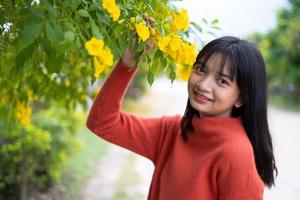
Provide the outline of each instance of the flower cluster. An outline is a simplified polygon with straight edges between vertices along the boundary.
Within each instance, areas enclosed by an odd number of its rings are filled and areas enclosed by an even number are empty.
[[[177,64],[176,76],[181,80],[184,81],[188,81],[189,76],[192,70],[192,68],[191,67],[187,67],[181,64]]]
[[[171,56],[176,62],[177,63],[188,65],[192,65],[196,57],[196,46],[190,44],[185,41],[178,35],[171,33],[170,35],[164,36],[163,37],[159,36],[158,41],[158,46],[161,51]]]
[[[178,32],[179,30],[183,30],[183,31],[187,30],[187,29],[189,25],[189,20],[187,12],[185,9],[183,9],[179,12],[173,13],[172,16],[172,29],[174,32]]]
[[[196,57],[196,46],[188,42],[180,35],[183,31],[187,31],[189,24],[189,19],[186,8],[179,11],[173,12],[168,12],[168,13],[165,19],[170,19],[172,20],[171,24],[161,24],[164,28],[161,30],[160,23],[155,20],[154,16],[149,16],[145,12],[142,19],[140,15],[134,16],[128,16],[128,18],[119,20],[118,23],[120,24],[124,22],[126,28],[135,32],[138,38],[139,42],[145,42],[150,39],[152,39],[154,46],[158,47],[157,51],[161,51],[170,58],[169,61],[174,62],[177,66],[177,77],[182,80],[186,81]],[[93,56],[93,61],[95,69],[95,76],[98,77],[107,67],[112,65],[113,61],[113,56],[109,48],[104,47],[104,42],[95,38],[91,38],[85,45],[86,49],[88,50],[89,54]],[[114,21],[118,20],[120,13],[120,9],[116,4],[116,0],[103,0],[102,6],[110,15]]]
[[[121,12],[119,7],[116,4],[115,0],[103,0],[103,5],[102,3],[103,8],[107,10],[111,17],[112,17],[113,21],[117,21],[119,17]]]
[[[164,37],[158,36],[157,43],[159,49],[163,52],[172,57],[175,61],[177,65],[177,74],[180,79],[186,82],[187,78],[187,77],[191,70],[190,70],[196,58],[196,46],[188,43],[182,39],[179,35],[172,33]],[[188,66],[190,67],[185,67]]]
[[[142,40],[142,41],[146,41],[149,37],[150,36],[150,32],[148,26],[147,27],[144,23],[140,22],[140,23],[135,24],[135,28],[138,35]]]
[[[88,41],[85,43],[85,47],[90,55],[93,56],[93,60],[95,71],[94,70],[94,75],[95,77],[99,77],[99,75],[110,67],[113,63],[113,56],[110,49],[106,46],[104,46],[104,44],[103,40],[99,40],[93,37]]]
[[[16,116],[18,120],[19,120],[21,124],[27,124],[31,121],[32,109],[27,103],[23,102],[19,102],[17,103],[16,112]]]
[[[150,23],[146,23],[140,22],[135,24],[135,29],[139,37],[142,41],[146,41],[151,35],[153,38],[154,44],[156,44],[161,51],[166,54],[172,57],[175,61],[178,66],[177,72],[179,79],[186,81],[187,79],[186,77],[190,72],[191,67],[196,57],[196,46],[190,44],[181,38],[176,32],[180,30],[186,30],[188,26],[189,22],[186,9],[182,9],[180,12],[173,14],[173,19],[172,30],[175,31],[165,36],[161,36],[159,32],[157,34],[156,29],[150,26],[156,21]],[[146,16],[146,21],[150,21],[150,17]]]

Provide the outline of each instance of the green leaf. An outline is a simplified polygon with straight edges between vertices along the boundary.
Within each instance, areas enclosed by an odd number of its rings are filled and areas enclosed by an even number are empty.
[[[99,30],[99,29],[93,20],[90,20],[90,22],[92,34],[94,36],[98,39],[103,39],[103,37]]]
[[[78,37],[76,37],[75,42],[75,44],[78,49],[82,47],[82,45],[80,41],[80,38]]]
[[[219,22],[219,20],[218,19],[214,19],[211,23],[211,24],[215,24]]]
[[[23,50],[21,49],[25,48],[34,42],[35,40],[39,35],[41,31],[43,24],[44,23],[38,23],[36,24],[32,24],[26,25],[20,35],[20,37],[18,41],[18,46],[19,50]]]
[[[220,28],[216,26],[212,26],[213,29],[222,30]]]
[[[216,36],[216,34],[210,31],[207,31],[207,33],[213,36]]]
[[[167,69],[169,66],[169,62],[168,62],[164,59],[163,63],[162,61],[163,65],[162,66],[163,70]]]
[[[90,83],[91,87],[96,80],[95,76],[94,75],[94,70],[91,70],[90,73],[91,81]],[[91,62],[92,69],[94,69],[94,64],[93,59],[90,59],[90,64]]]
[[[52,44],[56,45],[61,39],[61,32],[59,28],[55,26],[54,27],[52,26],[48,23],[46,26],[47,37]]]
[[[174,62],[167,62],[170,64],[168,66],[170,71],[169,76],[170,80],[171,78],[171,83],[173,83],[173,82],[176,78],[176,74],[174,70],[176,69],[176,64],[175,66]]]
[[[75,36],[74,32],[70,31],[68,31],[64,33],[64,37],[66,42],[68,43],[72,43],[74,41],[75,37]]]
[[[53,50],[49,41],[47,40],[43,40],[42,39],[41,44],[48,57],[51,56]]]
[[[5,23],[4,12],[1,8],[0,13],[0,23],[1,25]]]
[[[77,14],[82,17],[90,17],[89,13],[85,10],[83,9],[81,9],[77,11]]]
[[[61,69],[62,63],[64,59],[64,55],[63,54],[59,54],[53,53],[53,55],[49,57],[46,63],[46,66],[49,73],[56,73],[60,71]]]
[[[34,43],[29,46],[21,50],[17,55],[15,61],[15,66],[18,71],[21,70],[21,69],[24,65],[26,61],[31,59],[33,52],[35,49],[35,43]]]
[[[150,84],[150,88],[151,87],[154,81],[154,74],[150,71],[149,70],[147,78],[148,82]]]
[[[151,59],[149,55],[148,54],[144,57],[146,57],[146,61],[148,65],[151,63]]]
[[[71,3],[72,8],[75,9],[80,5],[81,1],[82,0],[74,0],[70,1],[64,1],[62,2],[67,2]]]
[[[145,4],[147,7],[152,13],[153,14],[157,14],[155,12],[149,3],[145,2]]]
[[[67,21],[69,22],[64,22],[63,27],[67,29],[68,30],[74,30],[74,25],[75,27],[74,23]]]
[[[204,18],[202,18],[202,20],[207,26],[208,23],[206,19]]]
[[[56,8],[55,10],[52,5],[46,1],[43,1],[43,4],[47,6],[46,7],[48,11],[49,17],[52,18],[57,18],[58,15],[57,14]]]
[[[105,25],[110,26],[111,26],[111,21],[109,17],[106,13],[96,12],[96,16],[98,21],[99,22]]]
[[[154,55],[154,59],[153,57],[154,60],[161,59],[163,58],[163,54],[162,51],[161,51],[157,49]]]
[[[31,11],[32,15],[39,19],[39,21],[46,21],[47,19],[47,17],[43,14],[45,13],[43,13],[38,9],[34,7],[29,7],[28,9]]]
[[[191,22],[191,25],[197,30],[202,33],[203,30],[202,29],[197,23],[193,22]]]
[[[120,49],[123,50],[126,48],[127,44],[125,40],[123,39],[125,38],[117,37],[117,42]]]

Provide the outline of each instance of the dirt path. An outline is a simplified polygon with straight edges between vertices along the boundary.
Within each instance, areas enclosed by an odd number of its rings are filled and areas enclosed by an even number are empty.
[[[269,110],[269,118],[270,128],[273,134],[274,145],[277,162],[279,173],[276,183],[276,187],[270,190],[266,190],[265,195],[265,200],[280,200],[285,199],[296,200],[300,200],[300,158],[300,150],[299,146],[300,140],[300,114],[298,113],[285,111],[283,110],[271,107]]]
[[[299,143],[300,139],[300,114],[281,110],[271,107],[269,110],[269,116],[270,128],[272,132],[279,172],[276,188],[269,190],[265,189],[264,200],[280,200],[284,199],[295,200],[300,200],[300,161],[299,157],[300,153]],[[120,175],[125,164],[129,162],[128,157],[129,152],[112,145],[110,148],[114,153],[108,153],[105,157],[98,171],[98,176],[95,176],[88,184],[85,191],[84,200],[105,200],[112,199],[125,200],[129,199],[136,200],[144,200],[146,199],[153,171],[153,166],[151,162],[139,156],[135,155],[131,164],[135,174],[139,176],[134,183],[130,182],[130,187],[126,187],[126,180],[119,180],[125,177]],[[172,86],[169,80],[164,79],[160,79],[155,81],[148,94],[137,103],[140,105],[148,108],[152,111],[148,116],[172,115],[177,113],[182,114],[185,108],[187,98],[186,87],[185,83],[175,82]],[[123,183],[122,198],[114,198],[121,189],[116,187],[120,181]],[[130,179],[130,173],[126,175]]]
[[[114,197],[115,193],[116,184],[119,177],[122,171],[122,169],[126,162],[126,156],[128,152],[121,148],[114,145],[110,145],[107,153],[101,161],[101,164],[94,176],[90,179],[83,192],[83,200],[110,200]]]

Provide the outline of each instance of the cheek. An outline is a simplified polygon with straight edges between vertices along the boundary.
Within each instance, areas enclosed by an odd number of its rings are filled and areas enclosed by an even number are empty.
[[[192,75],[190,75],[188,80],[187,85],[188,92],[191,90],[194,84],[194,81]]]
[[[219,99],[225,103],[226,102],[227,104],[231,104],[235,103],[238,98],[238,92],[234,90],[221,90],[216,93],[217,94]]]

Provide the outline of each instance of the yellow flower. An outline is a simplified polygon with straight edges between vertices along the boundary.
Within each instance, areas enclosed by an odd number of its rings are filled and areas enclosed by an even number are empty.
[[[111,9],[114,5],[115,7],[115,0],[103,0],[102,6],[104,6],[102,7],[108,10],[110,10],[110,7]]]
[[[185,42],[183,43],[182,44],[182,55],[179,57],[181,58],[180,63],[188,65],[192,65],[195,61],[197,55],[196,54],[196,47],[193,43],[193,45],[191,45]]]
[[[120,8],[116,5],[115,0],[103,0],[103,4],[102,5],[104,9],[106,9],[112,18],[114,22],[115,21],[118,20],[118,19],[120,15]]]
[[[159,49],[163,51],[165,53],[169,55],[176,60],[179,57],[180,53],[182,40],[179,36],[174,34],[171,34],[167,36],[162,38],[158,43]]]
[[[97,40],[96,38],[92,38],[90,41],[86,42],[86,44],[85,45],[88,50],[90,55],[93,55],[94,71],[94,76],[98,78],[100,75],[102,73],[107,69],[113,64],[113,55],[111,52],[110,48],[106,46],[104,46],[104,42],[101,40]]]
[[[32,90],[28,91],[27,94],[28,98],[34,100],[38,99],[38,96],[35,94],[34,94]]]
[[[101,50],[101,55],[99,57],[101,58],[103,65],[111,66],[113,63],[113,56],[110,49],[107,47],[102,51]]]
[[[164,51],[165,49],[168,45],[170,41],[170,36],[163,36],[165,37],[160,37],[158,41],[158,46],[161,51]]]
[[[19,120],[21,124],[25,124],[24,125],[29,123],[31,119],[32,109],[31,107],[26,104],[28,103],[22,102],[18,102],[16,108],[16,116],[18,120]]]
[[[85,43],[85,47],[88,51],[89,54],[93,56],[100,56],[98,55],[102,52],[100,52],[102,49],[104,45],[104,42],[101,40],[99,40],[94,37],[93,36],[90,40]]]
[[[94,58],[93,56],[94,68],[94,75],[97,79],[99,77],[101,73],[105,70],[105,66],[100,63],[99,58],[95,56]]]
[[[187,30],[187,29],[189,25],[189,20],[187,12],[187,10],[183,9],[182,8],[181,12],[174,13],[172,16],[173,20],[172,25],[172,29],[175,33],[176,32],[180,30],[185,30],[183,31]]]
[[[149,29],[146,25],[141,22],[137,24],[135,24],[135,28],[139,37],[143,40],[141,41],[145,41],[149,38],[150,34]]]
[[[156,30],[155,29],[151,29],[150,31],[152,36],[155,36],[156,34]]]
[[[190,73],[191,73],[192,69],[189,65],[189,67],[185,67],[185,66],[181,64],[177,64],[176,76],[181,80],[186,82],[187,81],[188,81]]]
[[[176,60],[176,63],[178,58],[179,58],[180,52],[179,50],[174,51],[172,48],[166,48],[165,52],[169,55]]]
[[[172,34],[171,39],[169,44],[169,48],[173,49],[172,50],[172,51],[176,51],[180,48],[181,42],[181,38],[177,35]]]
[[[118,20],[118,19],[120,16],[120,10],[118,6],[113,6],[111,10],[109,10],[109,14],[110,14],[113,20],[114,21]]]

